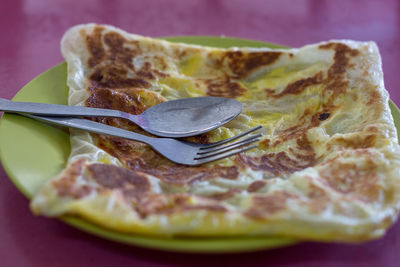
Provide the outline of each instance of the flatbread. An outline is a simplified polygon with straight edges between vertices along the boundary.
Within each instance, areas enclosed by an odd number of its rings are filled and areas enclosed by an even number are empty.
[[[307,46],[297,49],[235,48],[223,49],[169,42],[128,33],[111,26],[88,24],[73,27],[63,36],[61,48],[68,65],[69,104],[116,109],[136,114],[157,103],[178,98],[209,95],[235,98],[244,104],[244,112],[226,126],[187,140],[195,142],[207,143],[225,139],[257,125],[263,125],[262,138],[257,149],[226,159],[197,167],[189,167],[175,164],[159,155],[145,144],[113,137],[71,130],[71,143],[72,151],[64,171],[44,184],[34,197],[30,205],[34,213],[51,217],[75,215],[115,231],[162,236],[221,236],[244,235],[283,236],[306,240],[356,242],[380,237],[397,218],[399,207],[400,156],[396,130],[388,104],[389,96],[384,87],[380,56],[376,43],[336,40]],[[96,121],[146,134],[136,126],[121,119],[97,117]]]

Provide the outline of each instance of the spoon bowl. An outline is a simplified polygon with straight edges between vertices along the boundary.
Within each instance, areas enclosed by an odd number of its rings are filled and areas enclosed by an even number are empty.
[[[210,131],[219,127],[232,120],[240,114],[242,110],[242,105],[239,101],[232,99],[220,97],[197,97],[195,98],[188,98],[169,101],[153,106],[138,116],[143,123],[137,123],[145,130],[155,135],[167,137],[183,137],[196,135]]]

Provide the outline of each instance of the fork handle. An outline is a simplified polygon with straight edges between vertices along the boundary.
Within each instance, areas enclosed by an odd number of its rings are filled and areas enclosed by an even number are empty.
[[[63,105],[51,104],[39,103],[25,102],[21,102],[11,101],[0,97],[0,110],[2,111],[14,113],[27,113],[39,115],[60,116],[82,116],[95,117],[99,116],[106,117],[127,117],[126,113],[116,110],[84,107]]]
[[[126,130],[96,122],[85,119],[74,118],[70,117],[52,117],[40,116],[24,113],[19,114],[33,119],[55,125],[66,126],[64,127],[79,129],[100,134],[104,134],[128,139],[141,142],[148,144],[152,146],[152,142],[155,138],[143,135]]]

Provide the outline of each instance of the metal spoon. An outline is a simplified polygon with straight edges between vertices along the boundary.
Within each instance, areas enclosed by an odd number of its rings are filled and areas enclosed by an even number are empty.
[[[146,131],[158,136],[174,138],[192,136],[207,132],[223,125],[230,121],[240,114],[242,110],[242,104],[238,101],[232,99],[220,97],[194,97],[163,102],[148,109],[141,114],[135,115],[116,110],[62,105],[25,102],[16,102],[0,98],[0,110],[13,113],[26,113],[40,115],[77,117],[75,116],[97,117],[114,117],[127,119],[133,122]]]

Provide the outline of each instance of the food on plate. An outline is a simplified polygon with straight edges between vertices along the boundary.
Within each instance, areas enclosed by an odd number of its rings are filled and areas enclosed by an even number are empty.
[[[159,155],[148,146],[138,142],[71,129],[71,153],[65,170],[45,183],[32,199],[31,206],[34,213],[52,217],[66,214],[79,216],[107,228],[128,233],[164,236],[221,236],[244,235],[281,236],[305,240],[357,242],[381,237],[397,218],[399,205],[400,157],[397,135],[388,104],[389,96],[384,87],[380,56],[376,43],[337,40],[310,45],[297,49],[235,48],[223,49],[169,42],[128,33],[108,25],[87,24],[73,27],[63,36],[61,48],[68,65],[69,104],[103,108],[111,108],[137,114],[158,103],[179,98],[209,95],[235,98],[244,104],[243,113],[225,126],[187,140],[194,142],[207,143],[225,139],[257,125],[263,125],[262,138],[257,149],[226,159],[196,167],[177,165]],[[99,122],[143,133],[138,127],[124,120],[112,118],[96,118]]]

